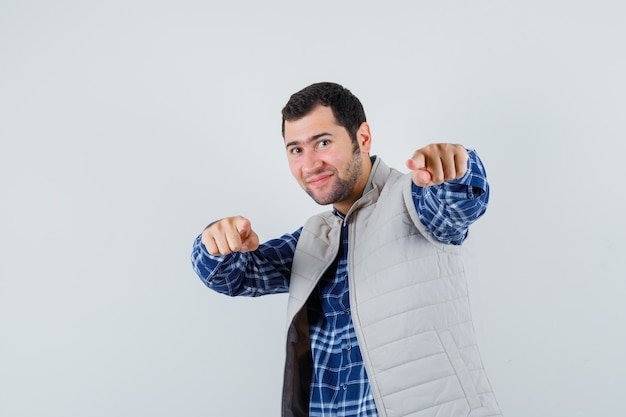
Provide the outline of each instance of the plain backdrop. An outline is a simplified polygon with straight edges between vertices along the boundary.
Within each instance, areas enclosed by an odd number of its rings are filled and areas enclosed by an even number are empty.
[[[208,222],[229,215],[246,215],[263,240],[296,230],[310,215],[326,209],[314,204],[290,176],[280,133],[280,110],[292,93],[316,81],[336,81],[351,89],[363,101],[373,133],[373,152],[400,170],[415,149],[432,142],[456,142],[477,150],[487,167],[493,195],[486,215],[473,226],[466,245],[470,262],[472,299],[485,367],[506,417],[622,417],[626,415],[626,290],[624,173],[626,94],[625,7],[621,1],[526,0],[522,1],[216,1],[210,0],[0,1],[0,417],[197,416],[279,416],[286,296],[234,300],[208,290],[192,271],[189,257],[193,240]]]

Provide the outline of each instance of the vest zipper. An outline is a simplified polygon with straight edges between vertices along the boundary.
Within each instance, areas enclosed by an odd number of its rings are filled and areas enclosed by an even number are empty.
[[[348,238],[348,279],[350,307],[351,315],[356,337],[360,348],[361,354],[371,390],[373,395],[379,417],[386,417],[387,414],[383,406],[383,402],[377,382],[374,377],[374,373],[369,356],[369,351],[364,343],[364,338],[361,327],[358,310],[358,306],[354,289],[355,288],[354,265],[354,243],[356,239],[356,233],[353,221],[349,229]],[[355,217],[354,213],[351,218]],[[347,221],[347,216],[345,221]]]

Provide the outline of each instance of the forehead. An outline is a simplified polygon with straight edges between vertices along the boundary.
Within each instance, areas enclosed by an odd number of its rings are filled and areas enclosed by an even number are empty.
[[[318,105],[310,112],[301,118],[290,121],[285,121],[285,126],[284,131],[285,141],[298,140],[303,140],[323,132],[335,132],[339,129],[343,129],[338,123],[331,108],[327,106]]]

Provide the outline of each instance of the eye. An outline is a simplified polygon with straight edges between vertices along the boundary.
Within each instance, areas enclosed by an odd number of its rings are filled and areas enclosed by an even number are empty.
[[[323,148],[329,145],[330,144],[330,140],[324,139],[322,140],[320,140],[317,144],[317,148]]]
[[[288,150],[289,154],[293,155],[297,155],[301,153],[301,148],[295,147],[293,147]]]

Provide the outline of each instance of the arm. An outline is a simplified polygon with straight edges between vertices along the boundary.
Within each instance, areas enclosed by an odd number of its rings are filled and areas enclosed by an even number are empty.
[[[249,239],[250,235],[254,233],[247,222],[248,229],[241,232],[242,240],[247,243],[248,248],[243,248],[242,242],[234,243],[238,240],[231,233],[230,240],[232,246],[237,246],[238,250],[231,250],[228,244],[224,244],[220,237],[233,232],[228,227],[224,230],[225,219],[211,225],[195,240],[191,257],[193,268],[204,283],[210,288],[220,293],[232,296],[257,296],[278,293],[287,292],[292,262],[296,244],[300,234],[300,230],[269,241],[260,245]],[[217,240],[221,249],[216,253],[209,253],[218,247],[212,245]],[[221,222],[221,225],[213,226]]]
[[[486,177],[485,169],[474,150],[468,151],[458,145],[453,144],[454,148],[447,148],[441,157],[442,163],[429,162],[432,172],[424,166],[414,169],[413,177],[412,192],[414,202],[417,213],[421,221],[436,238],[443,243],[459,245],[464,241],[470,225],[485,213],[489,197],[489,188]],[[410,162],[406,166],[416,167]],[[452,162],[445,162],[451,156]],[[435,162],[437,157],[432,158]]]

